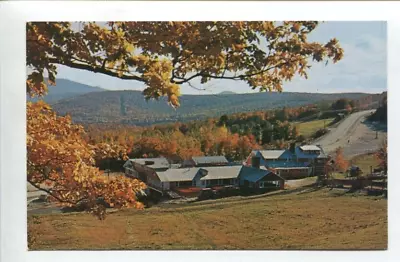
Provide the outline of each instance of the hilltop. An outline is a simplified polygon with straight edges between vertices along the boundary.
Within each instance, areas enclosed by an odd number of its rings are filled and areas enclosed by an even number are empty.
[[[51,104],[63,99],[74,97],[84,94],[95,92],[105,91],[106,90],[99,87],[96,87],[80,83],[66,79],[56,79],[56,86],[48,85],[48,94],[41,99]],[[37,101],[39,98],[29,98],[28,96],[27,101]],[[47,78],[46,81],[47,83]]]
[[[181,106],[175,109],[168,104],[165,98],[161,98],[159,101],[153,100],[146,101],[141,91],[111,91],[93,92],[66,99],[60,100],[53,104],[53,108],[61,115],[70,114],[75,122],[80,123],[113,123],[137,125],[147,125],[172,122],[177,121],[181,122],[204,119],[211,117],[217,117],[221,115],[264,110],[287,107],[293,107],[327,101],[333,101],[340,98],[359,99],[371,97],[370,95],[361,93],[331,94],[309,93],[297,93],[283,92],[285,93],[268,92],[248,94],[229,94],[207,95],[184,95],[180,97]]]
[[[60,115],[70,114],[76,123],[112,123],[138,125],[147,125],[179,121],[183,122],[188,121],[205,119],[211,117],[218,117],[224,114],[232,114],[266,110],[287,107],[295,107],[309,104],[329,102],[342,98],[361,100],[378,101],[381,95],[376,94],[354,93],[320,94],[322,93],[267,92],[240,94],[229,91],[224,91],[218,94],[196,95],[181,95],[180,100],[181,106],[175,109],[168,104],[165,98],[161,98],[159,101],[153,100],[146,101],[141,91],[130,90],[120,91],[111,91],[97,87],[84,84],[65,79],[57,79],[57,86],[49,86],[49,93],[41,99],[51,104]],[[28,98],[28,101],[37,101],[37,99]]]

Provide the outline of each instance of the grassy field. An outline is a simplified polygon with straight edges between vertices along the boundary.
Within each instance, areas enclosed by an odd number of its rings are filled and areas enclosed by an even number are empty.
[[[295,123],[295,124],[299,131],[299,134],[305,136],[305,137],[309,137],[313,135],[316,131],[322,128],[324,128],[324,121],[325,123],[325,127],[327,127],[329,123],[331,123],[334,119],[335,118],[332,118],[328,119],[316,120],[305,122]]]
[[[300,192],[248,199],[231,198],[201,202],[176,206],[158,206],[143,211],[128,209],[109,214],[105,221],[101,221],[88,214],[76,213],[28,216],[28,233],[33,242],[30,246],[30,250],[89,249],[216,249],[387,249],[387,201],[379,197],[355,196],[340,190],[316,189],[310,187]]]
[[[375,153],[369,153],[367,154],[359,155],[349,160],[349,164],[352,165],[358,166],[363,171],[363,175],[371,174],[370,173],[370,167],[371,165],[374,169],[375,168],[377,167],[379,163],[374,154]],[[346,174],[342,173],[333,173],[332,176],[337,179],[342,179],[346,178]]]
[[[360,155],[355,157],[350,161],[352,165],[356,165],[356,166],[360,167],[364,174],[369,174],[370,172],[370,166],[373,166],[371,167],[376,168],[379,163],[374,154],[363,154],[365,155]]]

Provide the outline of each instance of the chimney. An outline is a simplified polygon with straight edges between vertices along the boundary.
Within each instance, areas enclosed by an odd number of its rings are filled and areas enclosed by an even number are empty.
[[[293,155],[295,153],[296,143],[294,142],[293,141],[290,145],[290,151]]]
[[[200,168],[199,172],[201,176],[202,177],[206,176],[208,173],[208,171],[206,169]]]
[[[260,166],[260,157],[254,156],[252,158],[252,167],[254,168],[258,168],[259,170]]]

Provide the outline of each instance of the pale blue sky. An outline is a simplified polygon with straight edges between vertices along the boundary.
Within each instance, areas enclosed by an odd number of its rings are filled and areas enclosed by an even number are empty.
[[[329,63],[326,67],[324,64],[314,64],[310,70],[308,80],[298,77],[294,78],[291,82],[285,83],[283,87],[284,91],[301,92],[317,92],[324,93],[347,92],[357,92],[378,93],[387,90],[387,39],[386,22],[344,22],[326,22],[319,25],[309,36],[309,40],[326,42],[333,37],[336,37],[340,42],[345,52],[344,58],[336,64]],[[65,78],[82,83],[100,87],[111,90],[143,90],[144,85],[138,82],[130,80],[122,80],[104,75],[92,73],[87,71],[73,69],[59,65],[58,74],[58,78]],[[213,80],[202,86],[197,80],[192,82],[195,87],[207,89],[204,91],[200,91],[183,84],[181,91],[184,94],[202,94],[219,93],[223,91],[232,91],[239,93],[257,92],[250,89],[250,87],[245,83],[237,81],[223,80]]]

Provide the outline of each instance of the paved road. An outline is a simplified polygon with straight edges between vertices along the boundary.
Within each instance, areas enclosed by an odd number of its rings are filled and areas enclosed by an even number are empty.
[[[350,157],[361,154],[376,151],[380,146],[383,139],[387,134],[386,130],[364,122],[366,117],[376,110],[366,110],[368,111],[363,111],[352,114],[336,127],[331,129],[329,133],[321,138],[314,141],[313,144],[322,146],[327,154],[331,154],[339,147],[343,148],[345,157]],[[378,132],[378,139],[376,139],[376,135]]]

